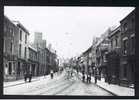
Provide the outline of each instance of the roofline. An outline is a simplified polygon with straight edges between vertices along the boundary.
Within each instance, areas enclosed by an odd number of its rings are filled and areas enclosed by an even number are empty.
[[[31,46],[29,46],[27,47],[35,51],[36,53],[37,51],[37,50]]]
[[[134,13],[135,13],[135,10],[136,8],[132,11],[120,21],[120,23],[128,17]]]
[[[87,50],[82,53],[83,54],[87,53],[90,49],[91,51],[92,46],[90,46]]]
[[[19,28],[8,18],[5,14],[4,17],[5,18],[17,28]]]
[[[30,35],[29,31],[19,22],[21,21],[14,21],[12,22],[17,22],[17,26],[21,28],[27,33]]]
[[[111,32],[110,33],[108,37],[110,37],[114,35],[118,30],[121,26],[120,24],[118,27]]]

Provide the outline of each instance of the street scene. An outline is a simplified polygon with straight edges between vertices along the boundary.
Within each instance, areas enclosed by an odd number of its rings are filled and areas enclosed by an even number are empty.
[[[41,7],[37,7],[4,6],[4,29],[3,62],[4,67],[3,94],[6,95],[48,95],[81,96],[135,96],[135,28],[135,15],[136,7]]]

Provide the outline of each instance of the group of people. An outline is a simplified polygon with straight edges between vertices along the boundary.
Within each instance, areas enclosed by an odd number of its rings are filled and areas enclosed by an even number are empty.
[[[89,73],[87,74],[87,78],[86,78],[85,77],[85,73],[83,71],[82,76],[82,81],[84,82],[91,83],[91,73]],[[85,82],[85,78],[86,80]]]
[[[84,82],[91,83],[91,79],[92,73],[93,72],[89,71],[86,73],[86,77],[85,75],[85,71],[82,71],[82,81]],[[93,73],[94,77],[94,79],[96,85],[98,77],[98,73],[95,69],[94,75]]]

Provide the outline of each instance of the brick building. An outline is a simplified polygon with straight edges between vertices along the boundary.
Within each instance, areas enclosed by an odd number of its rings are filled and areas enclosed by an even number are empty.
[[[134,83],[135,63],[135,10],[134,10],[129,14],[125,17],[125,18],[120,21],[121,27],[121,53],[122,55],[120,63],[121,64],[120,67],[121,65],[120,77],[121,83],[126,84],[132,84]]]

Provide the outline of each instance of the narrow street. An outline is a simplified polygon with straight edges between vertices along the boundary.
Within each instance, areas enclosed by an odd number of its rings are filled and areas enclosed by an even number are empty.
[[[95,85],[94,83],[89,84],[85,83],[82,82],[80,77],[75,73],[73,73],[73,77],[67,79],[66,72],[61,73],[63,74],[55,74],[54,78],[52,79],[50,79],[50,76],[41,77],[41,78],[36,81],[32,81],[31,83],[25,83],[18,85],[6,87],[4,89],[4,95],[35,95],[85,95],[98,96],[96,95],[103,96],[111,96],[113,95]]]

